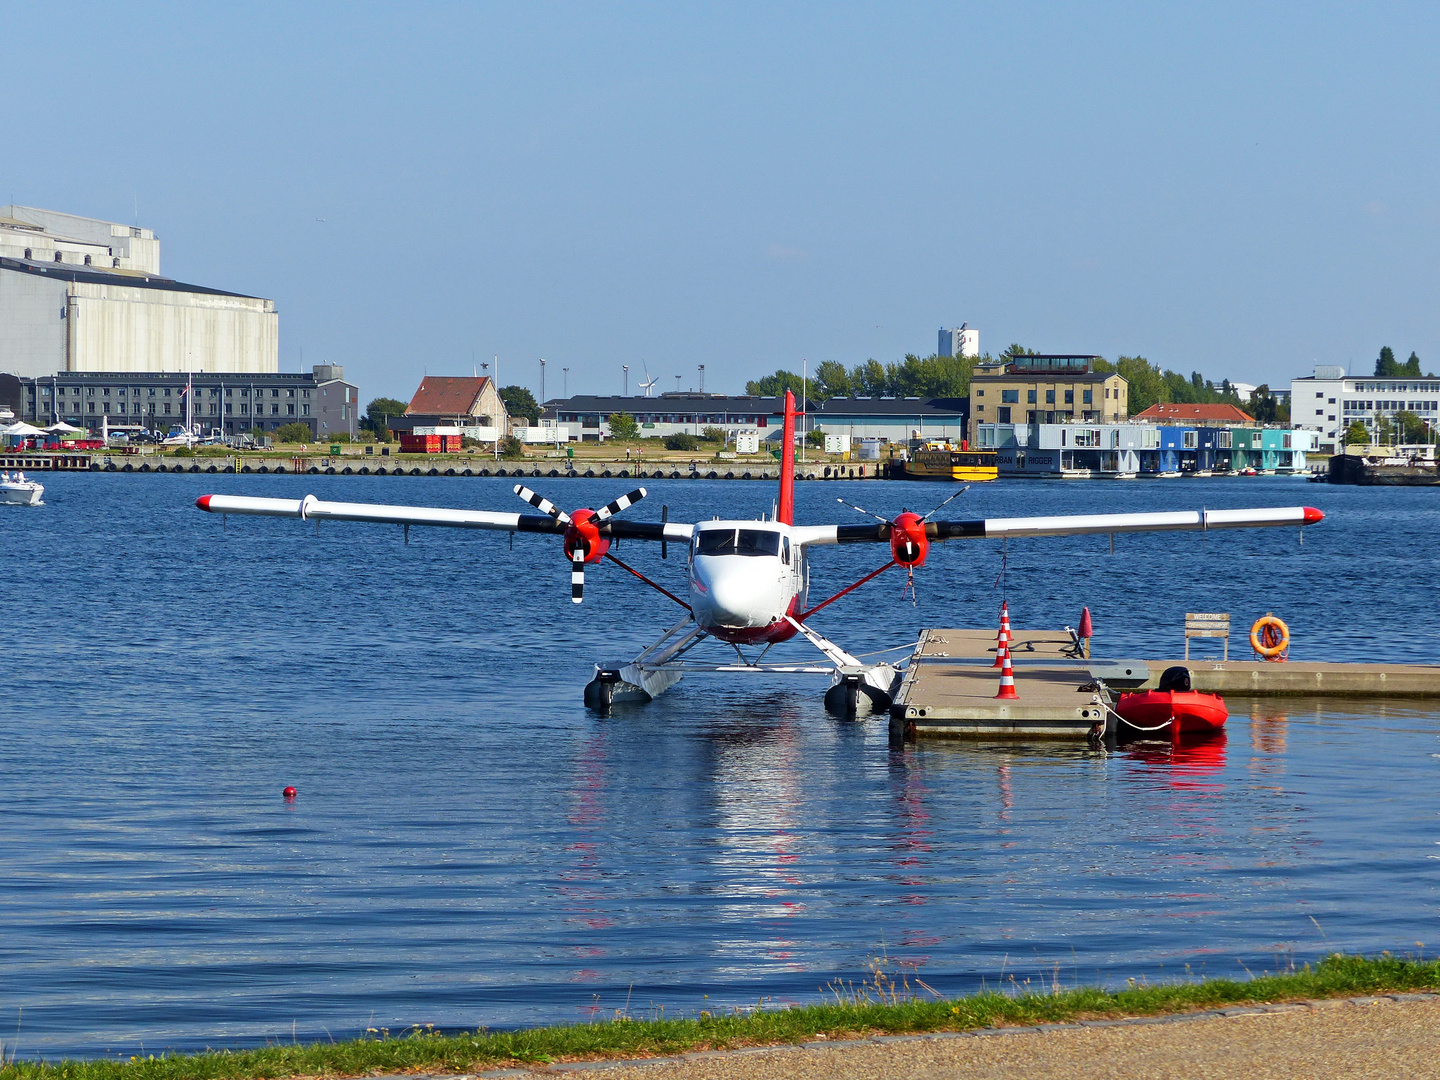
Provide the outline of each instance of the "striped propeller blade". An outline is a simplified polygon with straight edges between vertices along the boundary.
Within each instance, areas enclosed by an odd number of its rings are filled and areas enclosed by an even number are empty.
[[[584,559],[578,550],[572,560],[572,603],[579,604],[583,602],[584,582]]]
[[[569,525],[571,520],[567,514],[542,496],[522,485],[515,485],[513,490],[520,498],[562,524]]]
[[[646,489],[642,487],[620,497],[600,509],[596,513],[596,517],[601,520],[605,520],[635,504],[646,496]]]

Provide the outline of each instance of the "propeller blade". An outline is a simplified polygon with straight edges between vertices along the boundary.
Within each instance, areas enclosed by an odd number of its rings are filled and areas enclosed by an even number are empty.
[[[572,560],[572,577],[571,581],[572,593],[572,603],[579,604],[583,602],[584,582],[584,558],[578,550]]]
[[[662,560],[668,559],[668,544],[664,537],[664,526],[668,521],[668,505],[662,505],[661,522],[662,527],[661,532],[661,537],[660,553]]]
[[[965,485],[948,498],[938,505],[921,519],[927,521],[936,513],[951,501],[963,494],[968,490],[969,485]]]
[[[883,523],[889,524],[889,520],[874,514],[846,501],[842,498],[837,497],[837,501],[851,509],[865,516],[869,516]]]
[[[646,489],[642,487],[620,497],[596,511],[596,518],[603,521],[620,512],[646,497]]]
[[[569,525],[572,521],[567,514],[542,496],[522,485],[515,485],[513,490],[520,498],[562,524]]]

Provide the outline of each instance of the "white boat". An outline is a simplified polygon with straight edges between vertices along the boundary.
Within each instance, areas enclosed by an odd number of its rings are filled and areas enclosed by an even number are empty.
[[[17,472],[0,472],[0,505],[26,505],[31,506],[40,505],[44,487],[39,482],[28,480],[23,473]]]

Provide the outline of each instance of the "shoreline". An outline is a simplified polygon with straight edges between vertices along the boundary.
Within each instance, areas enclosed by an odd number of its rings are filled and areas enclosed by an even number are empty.
[[[350,1077],[383,1074],[469,1075],[491,1070],[593,1066],[648,1065],[782,1049],[834,1049],[838,1044],[859,1045],[1151,1024],[1172,1019],[1325,1010],[1329,1005],[1440,1000],[1440,961],[1331,954],[1311,967],[1239,981],[1220,979],[1152,986],[1134,983],[1120,991],[1084,987],[1012,994],[993,991],[952,999],[916,996],[926,991],[875,969],[873,983],[827,987],[835,1001],[778,1010],[759,1009],[670,1019],[638,1019],[621,1010],[602,1022],[503,1031],[443,1032],[421,1024],[397,1034],[371,1028],[372,1037],[329,1043],[270,1045],[256,1049],[49,1062],[13,1059],[14,1047],[7,1047],[0,1078],[22,1080],[193,1080],[311,1076]]]
[[[392,455],[324,455],[305,451],[290,455],[121,455],[104,453],[28,454],[0,455],[3,467],[31,473],[74,472],[187,474],[237,474],[450,477],[525,477],[533,479],[698,479],[778,482],[778,462],[686,458],[654,459],[642,463],[596,459],[569,461],[561,458],[510,460],[486,456]],[[963,482],[942,478],[916,478],[896,475],[889,461],[831,462],[796,462],[796,480],[908,480],[917,483],[951,487]],[[1169,475],[1097,473],[1093,471],[1060,473],[1001,473],[994,481],[1098,480],[1133,481],[1251,479],[1242,473],[1214,472]],[[1255,476],[1314,482],[1311,473],[1267,472]]]

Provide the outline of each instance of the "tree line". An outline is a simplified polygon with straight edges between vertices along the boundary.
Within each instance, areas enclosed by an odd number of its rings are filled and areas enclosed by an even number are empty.
[[[1420,360],[1414,350],[1403,364],[1396,360],[1394,352],[1388,345],[1381,349],[1376,362],[1374,374],[1379,377],[1423,377],[1434,378],[1433,373],[1422,376]]]
[[[873,358],[849,368],[834,360],[817,364],[804,389],[810,398],[822,402],[833,397],[969,397],[972,372],[977,364],[999,363],[1036,352],[1014,342],[995,359],[988,352],[980,357],[919,356],[908,353],[903,360],[883,364]],[[1230,403],[1265,422],[1288,421],[1288,405],[1271,394],[1267,385],[1258,388],[1249,403],[1244,402],[1227,379],[1217,383],[1194,371],[1188,377],[1172,370],[1163,369],[1140,356],[1121,356],[1112,362],[1100,357],[1094,366],[1097,371],[1118,373],[1127,380],[1131,415],[1158,403]],[[802,375],[783,369],[746,384],[745,392],[750,395],[779,396],[789,389],[799,397],[802,392]]]
[[[975,364],[998,363],[1036,352],[1014,342],[997,356],[965,357],[907,354],[902,360],[884,363],[872,358],[850,367],[834,360],[818,363],[806,382],[800,374],[784,369],[746,383],[745,394],[755,396],[782,396],[787,389],[821,403],[833,397],[968,397]],[[1130,413],[1134,415],[1157,403],[1234,404],[1262,423],[1282,423],[1290,420],[1289,402],[1274,396],[1267,384],[1259,386],[1248,401],[1242,400],[1227,378],[1216,382],[1193,370],[1188,376],[1152,363],[1142,356],[1120,356],[1113,362],[1101,357],[1095,363],[1095,370],[1118,373],[1127,380]],[[540,405],[528,389],[514,384],[498,391],[511,417],[533,425],[539,422]],[[408,402],[378,396],[368,404],[361,428],[383,436],[389,418],[405,414]],[[1421,377],[1421,361],[1413,350],[1405,363],[1396,360],[1394,350],[1385,345],[1375,362],[1376,377]]]

